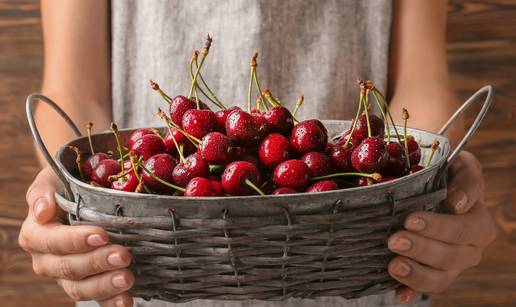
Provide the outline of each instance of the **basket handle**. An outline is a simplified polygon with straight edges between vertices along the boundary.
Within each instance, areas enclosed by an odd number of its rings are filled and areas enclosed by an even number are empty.
[[[64,175],[59,168],[55,161],[50,154],[42,139],[34,119],[34,103],[38,101],[43,101],[54,109],[64,120],[77,137],[81,137],[82,135],[78,128],[65,112],[53,101],[49,98],[41,94],[34,93],[28,96],[26,100],[26,116],[33,136],[41,152],[49,164],[52,168],[54,172],[63,183],[67,198],[74,202],[74,198],[69,184]]]
[[[468,108],[475,102],[479,100],[477,99],[486,92],[486,95],[481,109],[477,115],[474,121],[460,142],[451,154],[448,156],[447,161],[448,165],[454,161],[454,160],[478,128],[481,122],[485,116],[491,104],[492,98],[494,91],[493,87],[490,85],[486,85],[471,96],[448,120],[442,127],[437,134],[443,135],[447,130],[464,111]]]

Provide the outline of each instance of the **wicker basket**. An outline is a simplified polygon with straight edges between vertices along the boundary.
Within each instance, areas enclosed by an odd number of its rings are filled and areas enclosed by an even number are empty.
[[[82,136],[69,118],[54,102],[39,94],[30,95],[27,100],[27,114],[32,132],[41,150],[56,173],[64,183],[64,190],[55,195],[59,206],[69,214],[69,220],[72,225],[88,224],[101,226],[109,232],[112,242],[125,245],[133,254],[132,269],[137,279],[132,294],[147,299],[158,299],[173,302],[182,302],[198,299],[231,300],[283,300],[291,297],[312,298],[323,296],[338,296],[353,298],[390,291],[400,285],[387,273],[387,265],[393,254],[386,248],[386,240],[392,232],[402,227],[405,216],[414,211],[436,211],[446,196],[446,169],[477,128],[491,103],[492,87],[486,86],[473,95],[450,119],[437,135],[412,128],[408,131],[420,142],[424,160],[433,141],[437,139],[441,144],[431,166],[414,174],[382,184],[320,193],[264,196],[186,198],[182,197],[129,193],[93,187],[75,178],[75,156],[64,146],[73,145],[86,152],[88,148],[87,138]],[[43,144],[32,115],[34,101],[46,101],[64,118],[78,137],[62,147],[54,162]],[[449,142],[442,134],[457,117],[483,93],[487,93],[483,106],[471,128],[455,151],[451,154]],[[92,139],[99,151],[106,151],[115,147],[112,135],[108,132],[94,135]],[[324,121],[331,137],[336,138],[351,124],[346,121]],[[121,130],[122,139],[126,142],[132,130]]]

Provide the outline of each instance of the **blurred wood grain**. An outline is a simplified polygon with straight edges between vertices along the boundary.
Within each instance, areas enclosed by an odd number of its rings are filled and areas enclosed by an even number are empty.
[[[449,7],[448,51],[453,84],[463,99],[485,84],[494,84],[496,91],[494,103],[480,130],[468,145],[468,149],[476,154],[483,164],[487,183],[487,195],[486,199],[499,228],[498,238],[490,247],[481,265],[464,273],[449,291],[433,297],[435,307],[464,306],[516,306],[516,89],[514,82],[516,71],[516,3],[512,0],[469,1],[463,0],[452,0]],[[0,138],[0,159],[3,163],[0,179],[0,305],[5,307],[44,306],[73,306],[71,302],[53,281],[32,274],[31,258],[17,246],[17,234],[27,210],[24,197],[26,189],[38,170],[33,150],[32,141],[24,115],[24,100],[27,94],[39,90],[42,65],[42,43],[39,13],[39,0],[0,0]],[[475,109],[467,114],[471,122]]]

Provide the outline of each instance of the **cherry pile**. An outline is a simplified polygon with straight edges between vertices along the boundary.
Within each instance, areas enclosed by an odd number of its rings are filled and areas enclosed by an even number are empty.
[[[158,114],[166,125],[166,130],[141,128],[134,131],[130,136],[128,144],[122,144],[116,124],[110,126],[117,146],[112,152],[96,152],[91,135],[92,123],[87,126],[90,153],[82,153],[75,147],[70,147],[76,154],[78,172],[82,180],[93,185],[128,192],[180,195],[187,197],[206,196],[287,194],[305,192],[320,192],[386,182],[421,170],[421,148],[414,138],[407,134],[408,111],[403,110],[404,128],[401,134],[394,123],[384,96],[370,81],[356,80],[361,93],[356,114],[351,126],[336,143],[328,142],[328,131],[321,121],[314,119],[299,121],[295,115],[305,99],[301,95],[291,113],[267,88],[261,88],[257,72],[257,53],[252,57],[246,110],[236,106],[228,108],[211,90],[200,71],[210,50],[212,39],[209,35],[202,52],[195,51],[190,62],[191,87],[187,96],[178,95],[172,98],[164,92],[156,82],[150,81],[151,88],[160,94],[168,105],[168,113],[158,108]],[[370,113],[369,97],[373,97],[382,117]],[[201,94],[219,109],[214,111],[198,98]],[[430,164],[439,144],[436,140],[426,166]],[[257,90],[256,107],[252,108],[253,100],[253,89]]]

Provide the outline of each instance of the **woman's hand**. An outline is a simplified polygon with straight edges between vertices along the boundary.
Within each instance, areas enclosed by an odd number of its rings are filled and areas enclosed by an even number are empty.
[[[461,272],[480,263],[484,249],[495,239],[496,229],[493,221],[484,203],[484,181],[480,164],[471,153],[463,151],[458,156],[455,162],[451,165],[449,170],[451,181],[448,187],[448,196],[445,203],[451,214],[441,214],[426,212],[417,212],[409,215],[405,221],[405,231],[400,231],[389,237],[388,248],[399,255],[392,260],[389,265],[389,272],[391,276],[407,286],[397,289],[396,294],[398,301],[405,303],[411,302],[419,297],[420,292],[439,293],[448,288]]]
[[[132,306],[132,297],[126,292],[133,284],[134,278],[131,272],[125,268],[131,263],[131,256],[124,246],[108,244],[108,237],[106,232],[101,228],[93,226],[69,226],[61,224],[56,218],[57,208],[54,197],[54,193],[61,185],[50,168],[46,167],[37,176],[27,193],[27,202],[29,206],[29,213],[22,226],[19,237],[19,245],[32,256],[33,268],[36,274],[56,279],[57,282],[73,300],[96,300],[102,306]]]

